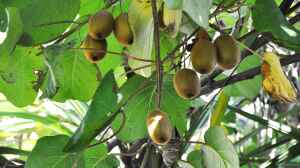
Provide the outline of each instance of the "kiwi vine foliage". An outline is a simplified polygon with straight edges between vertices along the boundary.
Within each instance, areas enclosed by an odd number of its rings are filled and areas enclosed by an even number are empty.
[[[158,167],[170,165],[180,167],[208,168],[293,167],[300,166],[299,109],[298,99],[293,103],[282,102],[272,99],[262,88],[263,77],[260,72],[262,61],[260,56],[266,51],[272,51],[281,57],[282,68],[288,80],[299,93],[300,32],[299,11],[299,0],[155,0],[149,1],[137,0],[0,0],[0,37],[4,36],[0,45],[0,167],[7,164],[12,167],[39,168],[73,168]],[[241,62],[237,59],[230,65],[221,65],[217,59],[208,61],[211,67],[199,69],[197,75],[190,79],[194,82],[192,89],[193,95],[173,86],[174,74],[185,68],[196,69],[193,53],[199,54],[198,47],[193,48],[199,27],[205,30],[209,35],[200,36],[211,46],[220,35],[230,35],[237,41]],[[90,61],[94,55],[93,50],[85,50],[91,46],[84,41],[91,31],[89,18],[100,11],[106,11],[115,19],[127,12],[132,37],[125,39],[117,39],[125,34],[111,30],[105,36],[101,50],[105,50],[105,56]],[[167,127],[171,126],[177,130],[172,134],[172,142],[162,146],[155,144],[154,134],[148,133],[147,122],[147,115],[156,109],[156,80],[155,51],[158,51],[155,44],[159,44],[164,73],[161,94],[160,109],[166,117]],[[152,6],[155,1],[157,6],[160,26],[153,19]],[[156,28],[159,28],[159,40],[154,38]],[[171,133],[161,139],[170,140]],[[211,51],[211,55],[220,55],[220,52]],[[221,44],[218,48],[229,49]],[[96,44],[90,48],[99,48]],[[197,97],[191,101],[189,97]],[[127,24],[120,23],[121,27]]]

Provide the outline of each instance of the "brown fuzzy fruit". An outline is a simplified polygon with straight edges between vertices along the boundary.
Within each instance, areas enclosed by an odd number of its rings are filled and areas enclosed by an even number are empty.
[[[95,39],[103,39],[107,37],[112,32],[114,24],[114,19],[110,12],[104,11],[99,11],[99,12],[89,18],[88,27],[90,36]]]
[[[214,43],[217,49],[217,62],[220,67],[225,70],[230,69],[231,69],[240,61],[241,53],[237,43],[233,37],[228,35],[221,35],[216,39],[215,43]]]
[[[197,40],[201,39],[210,40],[210,39],[209,35],[207,31],[203,29],[200,29],[196,34],[196,36],[195,36]]]
[[[127,46],[133,43],[133,34],[130,27],[128,20],[128,14],[126,13],[122,13],[116,18],[114,26],[114,30],[113,31],[115,36],[119,42],[126,46]]]
[[[193,46],[191,52],[191,57],[193,68],[198,72],[202,74],[206,74],[212,72],[216,65],[217,53],[216,49],[212,42],[208,41],[210,40],[203,39],[199,39]]]
[[[148,132],[149,135],[153,142],[160,145],[167,144],[170,140],[172,136],[172,126],[170,121],[167,115],[163,112],[156,110],[148,114],[146,121]]]
[[[200,84],[200,80],[196,72],[190,69],[180,69],[175,75],[173,79],[173,85],[178,95],[185,99],[192,99],[198,97],[200,94],[200,89],[201,85]]]
[[[105,56],[107,49],[107,43],[105,39],[101,40],[95,40],[88,35],[82,45],[82,48],[84,48],[84,54],[87,59],[88,60],[93,63],[95,63],[100,60]]]

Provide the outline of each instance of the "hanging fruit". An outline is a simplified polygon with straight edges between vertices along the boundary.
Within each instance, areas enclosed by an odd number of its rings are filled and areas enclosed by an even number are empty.
[[[114,19],[111,13],[103,10],[97,13],[89,18],[88,25],[89,35],[94,39],[99,39],[97,40],[103,39],[109,36],[113,29],[114,23]]]
[[[198,97],[200,94],[200,80],[196,72],[190,69],[180,69],[175,75],[173,79],[173,85],[178,95],[185,99],[192,99]]]
[[[172,126],[170,121],[166,113],[157,110],[148,114],[146,123],[147,125],[149,135],[153,142],[157,144],[162,145],[167,144],[170,140],[172,136]]]
[[[122,13],[116,18],[113,31],[116,38],[119,42],[125,46],[131,45],[133,42],[133,34],[128,21],[128,13]]]
[[[216,39],[214,43],[217,49],[217,62],[220,67],[225,70],[228,70],[233,68],[239,63],[241,55],[241,53],[237,43],[233,37],[229,35],[221,35]]]

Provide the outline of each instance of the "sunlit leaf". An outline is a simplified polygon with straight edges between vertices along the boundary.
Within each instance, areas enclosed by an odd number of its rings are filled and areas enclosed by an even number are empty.
[[[274,0],[257,0],[253,9],[253,17],[254,25],[257,30],[261,32],[268,32],[272,33],[272,34],[279,43],[283,43],[286,47],[300,51],[300,32],[296,29],[287,21],[285,17],[277,6]],[[268,13],[265,12],[267,11]]]

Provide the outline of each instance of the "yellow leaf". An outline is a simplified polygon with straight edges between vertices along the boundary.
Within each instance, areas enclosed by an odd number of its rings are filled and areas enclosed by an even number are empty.
[[[263,63],[261,67],[261,71],[263,76],[263,87],[266,92],[273,98],[280,101],[287,102],[292,102],[296,101],[296,94],[295,90],[293,86],[287,78],[284,73],[281,66],[278,56],[275,54],[270,52],[266,52],[263,57]]]

